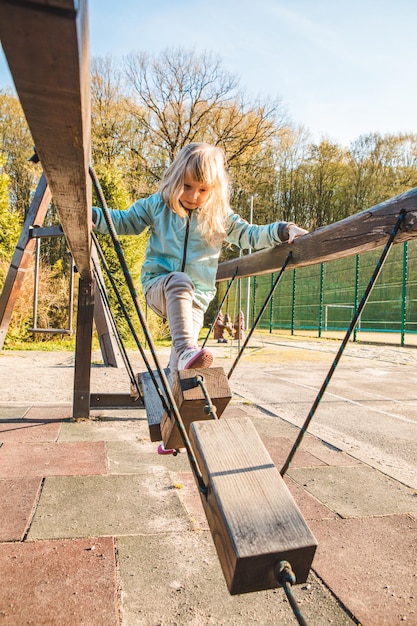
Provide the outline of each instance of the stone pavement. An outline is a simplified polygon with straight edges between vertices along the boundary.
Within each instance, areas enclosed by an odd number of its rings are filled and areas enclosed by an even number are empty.
[[[0,353],[0,572],[0,625],[121,626],[146,625],[289,625],[297,623],[282,588],[230,597],[222,574],[186,454],[175,457],[156,455],[156,444],[150,442],[144,408],[94,411],[89,420],[71,421],[72,363],[69,354],[24,354]],[[374,626],[417,623],[417,494],[411,489],[308,433],[285,479],[319,544],[307,584],[294,586],[293,593],[309,626],[359,624]],[[298,433],[297,427],[242,398],[234,398],[221,419],[250,415],[277,468],[281,467]],[[112,383],[119,389],[126,373],[92,365],[93,383],[110,392]],[[9,386],[5,384],[7,370]]]

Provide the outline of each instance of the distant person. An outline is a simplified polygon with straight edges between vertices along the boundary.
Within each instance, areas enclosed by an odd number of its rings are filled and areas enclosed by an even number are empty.
[[[149,197],[138,200],[127,210],[111,210],[111,216],[116,232],[123,235],[139,234],[148,227],[150,234],[141,275],[141,280],[147,304],[155,313],[168,321],[172,342],[169,364],[170,371],[212,366],[213,352],[197,347],[198,336],[204,322],[204,313],[216,293],[215,282],[220,252],[224,241],[245,249],[269,248],[304,235],[307,231],[291,222],[275,222],[264,226],[251,225],[232,210],[229,201],[229,181],[226,169],[224,152],[220,148],[204,143],[190,143],[179,152],[161,180],[159,191]],[[93,207],[93,221],[99,233],[109,233],[102,209]]]

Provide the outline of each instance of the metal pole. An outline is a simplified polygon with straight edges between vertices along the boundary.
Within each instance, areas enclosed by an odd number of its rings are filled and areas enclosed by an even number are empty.
[[[238,347],[238,351],[239,353],[241,344],[240,321],[240,313],[242,305],[242,284],[241,286],[242,279],[238,279],[237,288],[237,292],[238,308],[237,317],[234,321],[234,323],[237,323],[237,335]]]
[[[406,319],[407,297],[407,286],[408,264],[408,242],[405,240],[403,248],[403,256],[402,279],[402,289],[401,312],[401,346],[404,346],[405,342],[405,329]]]
[[[35,255],[34,278],[34,285],[33,308],[33,326],[32,330],[36,331],[37,327],[38,301],[39,274],[40,245],[40,238],[37,236],[35,246]]]
[[[247,279],[247,287],[246,310],[246,330],[250,329],[249,328],[250,305],[250,286],[251,280],[249,276]],[[253,200],[254,196],[252,194],[250,197],[250,225],[254,224],[253,223]],[[252,250],[250,247],[247,254],[251,254]]]
[[[272,294],[270,302],[270,307],[269,326],[269,333],[272,334],[273,328],[273,301],[274,299]],[[271,276],[271,288],[272,288],[274,281],[274,273],[272,273]]]
[[[296,275],[297,273],[295,268],[293,271],[292,293],[292,297],[291,318],[291,335],[294,335],[295,319],[295,307],[296,285]]]
[[[319,339],[322,335],[323,312],[323,302],[324,280],[324,263],[320,263],[320,272],[319,295],[319,309],[318,332]]]
[[[354,306],[355,310],[357,309],[358,305],[359,283],[359,275],[360,263],[360,259],[359,255],[356,255],[355,264],[355,285],[354,302]],[[357,336],[357,328],[356,325],[353,334],[353,340],[355,343]],[[358,321],[360,325],[360,320],[358,320]]]

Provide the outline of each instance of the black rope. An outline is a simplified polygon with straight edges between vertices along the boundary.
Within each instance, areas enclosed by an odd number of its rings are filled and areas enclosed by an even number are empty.
[[[206,404],[203,409],[205,414],[210,415],[214,419],[218,419],[216,406],[212,402],[206,387],[204,377],[202,374],[197,374],[194,379],[195,384],[200,386],[205,399],[206,400]]]
[[[300,626],[307,626],[305,619],[299,608],[295,598],[292,592],[292,587],[296,582],[296,578],[289,562],[285,561],[281,561],[278,566],[275,573],[277,582],[283,587],[284,591],[295,616]]]
[[[112,316],[111,308],[107,293],[101,282],[98,270],[93,258],[93,263],[96,279],[102,298],[106,305],[108,312],[111,316],[114,324],[114,328],[116,332],[118,344],[122,354],[123,361],[128,372],[131,384],[135,386],[138,396],[143,404],[143,396],[136,376],[135,375],[122,339],[113,315]],[[100,245],[94,232],[91,233],[93,241],[99,255],[100,261],[106,272],[123,313],[133,336],[137,345],[139,340],[123,302],[119,291],[107,263]]]
[[[163,395],[160,391],[153,372],[143,348],[134,328],[122,299],[116,283],[111,273],[111,271],[108,265],[105,261],[104,256],[95,234],[92,232],[93,241],[97,242],[97,250],[98,250],[101,262],[104,260],[103,266],[108,276],[114,291],[118,300],[119,305],[127,321],[130,330],[147,368],[159,394],[160,399],[165,410],[170,414],[169,408]]]
[[[311,421],[329,383],[351,335],[365,306],[370,295],[388,254],[393,244],[396,235],[400,227],[405,214],[403,209],[399,215],[372,275],[366,289],[338,351],[336,356],[322,385],[318,393],[307,417],[281,471],[282,477],[286,473],[295,454],[304,436]]]
[[[238,267],[236,267],[231,279],[228,284],[227,288],[220,304],[218,308],[218,310],[210,327],[206,337],[202,345],[202,348],[204,348],[211,333],[216,322],[218,316],[226,299],[228,295],[232,285],[237,275],[238,271]]]
[[[292,251],[290,251],[285,260],[277,277],[274,282],[268,295],[256,319],[253,324],[251,329],[242,346],[228,374],[228,378],[229,380],[248,343],[262,316],[265,311],[268,304],[277,286],[280,281],[285,270],[292,256]]]
[[[156,351],[155,345],[149,330],[146,319],[142,311],[139,300],[131,275],[127,266],[123,251],[114,226],[104,195],[97,177],[93,168],[89,165],[89,170],[97,195],[99,199],[110,235],[132,299],[133,303],[151,352],[164,392],[169,403],[169,414],[174,417],[175,423],[180,433],[181,438],[188,454],[189,460],[200,490],[203,494],[207,494],[207,488],[205,484],[195,456],[192,449],[190,441],[167,379],[165,372],[161,366]],[[147,368],[157,391],[160,393],[159,387],[151,367]],[[144,354],[142,347],[140,352]]]

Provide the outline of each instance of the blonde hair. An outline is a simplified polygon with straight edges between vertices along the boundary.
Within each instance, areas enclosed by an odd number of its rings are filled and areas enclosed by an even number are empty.
[[[164,201],[175,213],[182,217],[186,217],[187,213],[179,200],[184,190],[184,179],[186,175],[199,182],[208,185],[212,188],[210,194],[198,212],[198,227],[203,237],[209,242],[213,242],[224,237],[225,233],[225,219],[229,209],[229,180],[226,169],[225,155],[222,149],[206,143],[190,143],[179,152],[161,180],[159,190]]]

